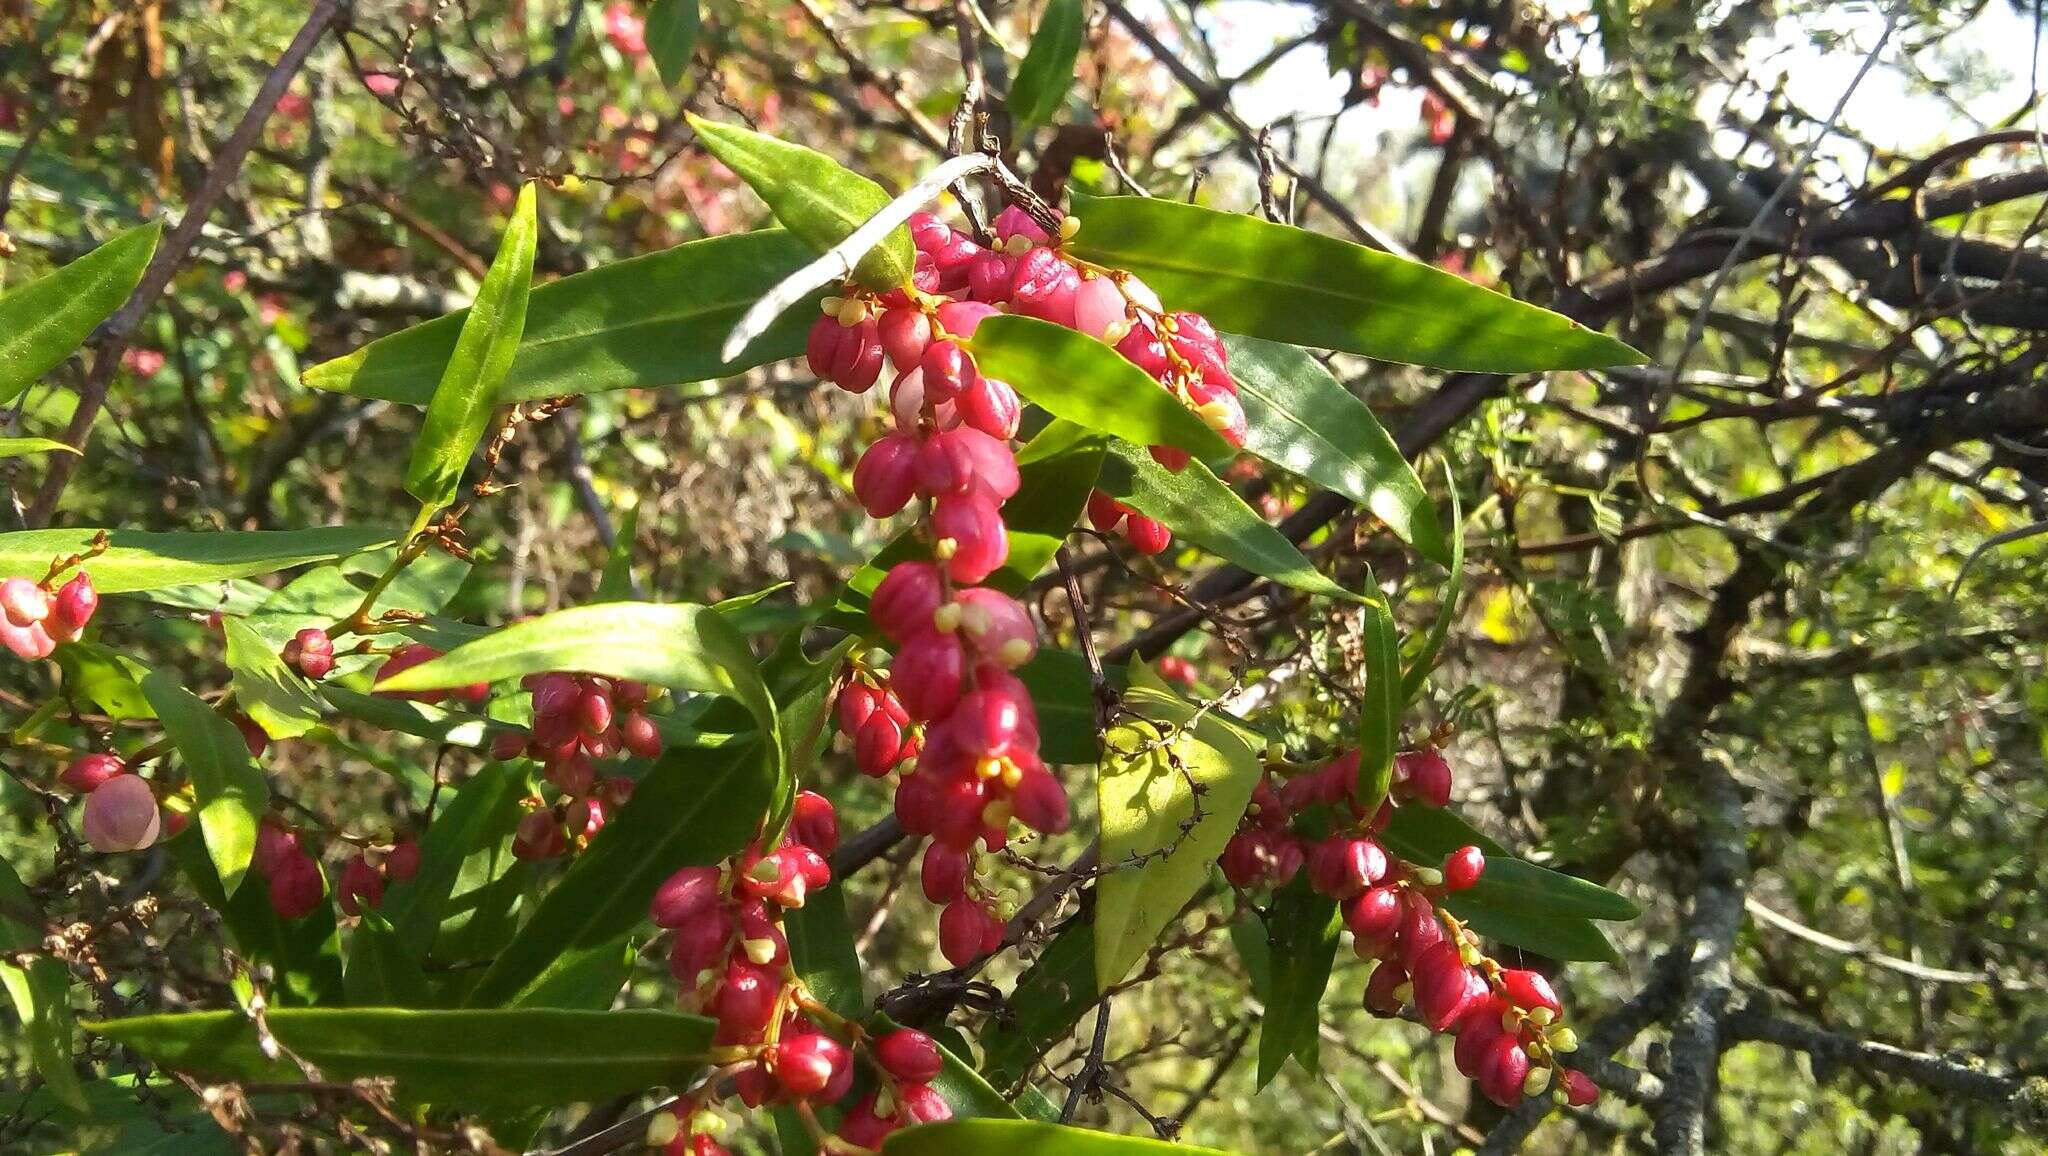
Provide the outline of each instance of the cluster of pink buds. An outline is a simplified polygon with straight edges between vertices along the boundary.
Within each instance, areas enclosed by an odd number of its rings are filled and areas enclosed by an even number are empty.
[[[545,779],[564,795],[553,807],[538,799],[537,808],[523,819],[514,842],[515,855],[540,859],[561,855],[592,837],[631,794],[633,781],[623,776],[600,778],[595,764],[623,752],[649,759],[662,753],[662,739],[652,719],[644,711],[654,692],[645,684],[630,680],[557,672],[526,676],[521,685],[531,694],[532,728],[501,731],[492,741],[491,756],[502,761],[525,757],[542,762]]]
[[[163,833],[178,834],[187,819],[182,813],[162,810],[149,783],[129,770],[124,760],[112,754],[91,753],[77,758],[60,773],[59,781],[68,788],[85,796],[81,832],[95,849],[104,852],[136,851],[153,845]]]
[[[1431,1031],[1457,1035],[1456,1065],[1489,1098],[1505,1106],[1553,1088],[1571,1105],[1592,1103],[1599,1091],[1583,1073],[1563,1068],[1556,1058],[1577,1048],[1576,1034],[1561,1022],[1562,1007],[1545,979],[1534,971],[1506,968],[1484,954],[1469,931],[1439,905],[1443,896],[1476,886],[1485,872],[1485,854],[1475,845],[1455,849],[1435,867],[1403,862],[1376,840],[1399,802],[1441,807],[1452,791],[1449,764],[1435,746],[1397,755],[1392,795],[1367,816],[1356,793],[1360,756],[1350,751],[1317,768],[1292,774],[1277,786],[1270,774],[1256,787],[1245,817],[1220,858],[1220,867],[1235,888],[1282,887],[1305,869],[1310,889],[1338,901],[1357,956],[1377,962],[1365,992],[1365,1006],[1376,1015],[1396,1016],[1408,1005]],[[1327,809],[1332,832],[1310,840],[1295,831],[1295,820],[1311,807]]]
[[[269,899],[274,912],[283,920],[298,920],[318,909],[325,895],[325,880],[317,859],[301,845],[299,833],[272,816],[265,818],[259,828],[252,863],[267,881]]]
[[[286,665],[311,681],[320,681],[332,672],[335,664],[333,643],[325,630],[317,627],[308,627],[297,632],[281,649],[281,658]]]
[[[409,839],[401,839],[382,851],[366,849],[358,851],[343,867],[336,889],[336,901],[345,914],[352,917],[381,904],[387,884],[404,883],[416,874],[420,864],[420,851],[417,843]]]
[[[89,576],[82,570],[54,591],[20,576],[0,581],[0,643],[22,659],[37,660],[49,657],[58,643],[76,640],[98,608],[98,596]]]
[[[807,790],[795,799],[788,834],[772,852],[757,843],[722,865],[687,867],[666,879],[650,905],[650,919],[671,931],[670,970],[681,985],[679,1001],[686,1010],[709,1015],[718,1023],[713,1043],[726,1066],[704,1095],[716,1095],[726,1087],[748,1108],[784,1103],[835,1103],[849,1096],[855,1079],[855,1050],[866,1048],[886,1081],[849,1110],[838,1136],[845,1145],[873,1149],[894,1127],[949,1118],[952,1111],[929,1085],[943,1063],[936,1045],[923,1033],[901,1030],[875,1040],[812,1000],[793,974],[783,922],[786,911],[803,906],[809,893],[830,883],[831,869],[825,857],[838,843],[838,820],[830,802]],[[691,1097],[654,1123],[649,1142],[667,1152],[703,1156],[727,1151],[715,1138],[721,1124],[699,1097]]]
[[[1551,1092],[1568,1105],[1583,1106],[1598,1100],[1599,1088],[1581,1071],[1565,1068],[1560,1059],[1578,1048],[1577,1034],[1562,1021],[1563,1007],[1546,979],[1534,970],[1505,967],[1482,951],[1471,931],[1436,904],[1442,894],[1476,883],[1485,868],[1478,848],[1465,847],[1449,855],[1440,871],[1410,869],[1403,880],[1365,890],[1343,908],[1359,956],[1379,960],[1365,988],[1365,1007],[1375,1015],[1392,1018],[1411,1005],[1416,1017],[1433,1032],[1455,1035],[1454,1062],[1488,1099],[1509,1108],[1525,1097]]]

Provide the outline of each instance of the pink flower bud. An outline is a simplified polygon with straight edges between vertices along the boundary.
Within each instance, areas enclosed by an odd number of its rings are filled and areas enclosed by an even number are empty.
[[[1477,846],[1465,846],[1448,854],[1443,863],[1444,886],[1447,890],[1456,891],[1466,890],[1478,883],[1484,871],[1485,863],[1483,852]]]
[[[917,461],[919,482],[923,491],[934,496],[980,490],[999,502],[1015,495],[1020,481],[1016,459],[1008,444],[976,429],[962,427],[935,433],[920,450]]]
[[[993,231],[999,242],[1007,243],[1011,238],[1021,236],[1034,245],[1047,245],[1051,243],[1050,234],[1022,208],[1012,205],[1006,207],[997,215],[992,224]]]
[[[148,847],[157,840],[162,825],[159,807],[149,784],[138,776],[124,774],[108,779],[88,795],[85,802],[82,829],[85,838],[95,849],[104,852],[132,851]]]
[[[892,1076],[899,1080],[915,1084],[926,1084],[943,1070],[943,1057],[935,1041],[926,1033],[913,1029],[898,1029],[880,1037],[873,1045],[874,1059]]]
[[[756,1035],[766,1029],[773,1020],[780,987],[779,979],[766,969],[741,961],[730,965],[711,1008],[722,1029],[745,1035]]]
[[[1401,989],[1409,984],[1409,977],[1399,964],[1391,960],[1382,960],[1375,968],[1368,980],[1363,1000],[1366,1010],[1379,1018],[1391,1018],[1399,1015],[1405,1001],[1401,997]]]
[[[880,777],[887,774],[900,761],[904,737],[903,730],[896,721],[878,711],[863,722],[855,735],[855,754],[857,766],[861,773],[870,777]]]
[[[274,911],[283,920],[297,920],[310,914],[320,906],[325,893],[325,884],[317,861],[302,851],[281,857],[269,874],[269,898]]]
[[[47,625],[57,634],[67,640],[75,639],[95,614],[99,601],[98,595],[88,574],[81,571],[58,590],[52,612],[52,621]]]
[[[920,370],[924,387],[935,401],[952,401],[958,398],[968,384],[980,376],[973,360],[956,342],[949,340],[932,341],[924,350],[917,366]]]
[[[1127,519],[1124,529],[1124,536],[1139,553],[1148,556],[1155,556],[1165,550],[1171,542],[1171,533],[1161,522],[1132,512]]]
[[[806,1032],[784,1038],[775,1048],[772,1061],[775,1076],[789,1093],[798,1098],[808,1098],[822,1092],[831,1081],[836,1071],[850,1063],[850,1057],[844,1045],[820,1032]]]
[[[1514,1036],[1504,1034],[1494,1040],[1480,1061],[1476,1081],[1482,1093],[1501,1107],[1511,1107],[1520,1102],[1524,1094],[1524,1085],[1530,1069],[1530,1062],[1526,1050]]]
[[[301,853],[299,836],[274,817],[266,817],[259,826],[252,862],[267,876],[275,877],[285,859]]]
[[[938,567],[930,562],[900,562],[888,572],[870,597],[869,617],[886,637],[899,643],[931,630],[933,617],[943,601],[943,581]]]
[[[1449,802],[1452,785],[1452,775],[1447,761],[1439,750],[1432,746],[1416,751],[1399,753],[1396,759],[1396,785],[1403,794],[1429,806],[1443,807]]]
[[[1127,306],[1122,293],[1109,277],[1095,277],[1080,284],[1076,289],[1073,304],[1074,316],[1073,327],[1099,340],[1107,340],[1112,327],[1126,320]]]
[[[1016,600],[999,591],[984,586],[961,589],[954,599],[962,609],[961,634],[978,657],[1010,669],[1022,666],[1034,657],[1038,649],[1039,633],[1026,608]]]
[[[1526,1010],[1545,1008],[1554,1013],[1561,1013],[1563,1008],[1547,979],[1539,973],[1525,969],[1503,969],[1499,975],[1503,993],[1509,1001]]]
[[[1015,277],[1012,259],[1004,254],[985,250],[976,256],[968,268],[967,283],[972,300],[976,302],[1001,303],[1009,299]]]
[[[955,301],[940,306],[937,313],[938,322],[948,335],[956,339],[971,338],[983,320],[998,315],[999,311],[991,306],[978,301]]]
[[[1148,323],[1142,323],[1133,327],[1115,346],[1118,352],[1153,378],[1163,379],[1172,373],[1173,367],[1164,344]]]
[[[900,1088],[902,1111],[907,1125],[916,1125],[938,1123],[951,1119],[953,1115],[952,1108],[940,1093],[928,1085],[919,1083]],[[1001,931],[999,922],[995,926]]]
[[[1391,886],[1374,886],[1343,903],[1343,920],[1354,937],[1354,947],[1364,956],[1380,956],[1392,944],[1400,924],[1402,907],[1398,888]]]
[[[919,475],[918,465],[919,445],[913,438],[900,434],[891,434],[873,443],[859,460],[853,473],[852,484],[856,498],[871,517],[886,518],[902,510],[915,494]]]
[[[1067,828],[1070,818],[1068,799],[1065,791],[1053,774],[1043,767],[1034,767],[1024,772],[1012,794],[1011,802],[1017,819],[1028,827],[1047,835],[1063,833]]]
[[[346,915],[357,916],[366,908],[375,908],[380,904],[383,896],[384,882],[377,870],[359,853],[344,865],[336,890],[337,903]]]
[[[1458,1071],[1469,1078],[1476,1078],[1488,1053],[1497,1039],[1506,1032],[1502,1020],[1508,1004],[1490,995],[1464,1019],[1457,1029],[1454,1059]]]
[[[1386,874],[1388,863],[1382,848],[1369,840],[1340,835],[1325,840],[1315,846],[1308,860],[1310,885],[1318,892],[1340,900],[1349,899],[1360,894]]]
[[[1034,248],[1016,261],[1011,297],[1014,312],[1068,327],[1075,325],[1077,307],[1076,296],[1081,284],[1079,274],[1051,248]]]
[[[15,576],[0,582],[0,612],[10,624],[19,627],[27,627],[41,623],[50,614],[51,602],[49,595],[29,579]]]
[[[60,774],[59,781],[68,788],[79,793],[90,793],[109,780],[126,773],[126,763],[117,756],[101,753],[90,753],[77,758]]]
[[[663,739],[657,726],[648,716],[638,711],[633,711],[627,715],[620,725],[621,742],[627,750],[637,757],[651,759],[659,756],[663,750]]]
[[[1014,389],[1005,382],[977,375],[963,386],[958,402],[960,420],[965,424],[995,438],[1006,441],[1017,436],[1023,407]]]
[[[984,953],[989,937],[989,929],[992,923],[999,943],[1001,934],[1001,922],[979,901],[961,898],[942,909],[939,925],[939,942],[942,955],[956,967],[967,965]]]
[[[1484,1002],[1488,990],[1484,980],[1463,963],[1457,945],[1447,940],[1436,944],[1414,960],[1412,973],[1416,1006],[1424,1022],[1433,1032],[1448,1031]]]
[[[806,343],[807,366],[813,375],[821,379],[830,379],[832,370],[840,345],[846,338],[847,330],[831,315],[822,315],[813,325]]]
[[[876,321],[868,318],[847,329],[834,353],[830,377],[840,387],[857,394],[864,393],[878,381],[884,359]]]
[[[1193,312],[1178,312],[1170,315],[1174,328],[1169,337],[1174,350],[1211,382],[1231,380],[1227,368],[1227,350],[1207,318]]]
[[[948,847],[938,843],[932,843],[927,846],[922,859],[920,875],[921,887],[928,901],[941,905],[952,903],[963,895],[970,870],[970,862],[967,852]]]
[[[713,866],[691,866],[677,871],[662,883],[650,905],[650,918],[656,925],[666,928],[678,928],[701,917],[715,907],[722,899],[719,888],[720,870]]]
[[[916,367],[932,342],[931,320],[916,306],[904,306],[884,311],[878,322],[878,337],[889,362],[900,372]]]
[[[408,838],[397,840],[386,854],[384,861],[384,873],[391,883],[405,883],[416,875],[421,863],[421,851],[417,842]]]
[[[790,832],[793,838],[825,855],[829,855],[837,848],[839,840],[839,826],[835,808],[828,798],[818,793],[806,790],[799,793],[794,801]]]
[[[1001,566],[1008,557],[1008,538],[999,507],[990,496],[977,492],[943,496],[935,502],[930,521],[933,533],[939,542],[952,542],[950,554],[943,559],[947,572],[955,582],[972,585],[980,583]]]
[[[539,860],[556,857],[566,852],[568,847],[568,837],[561,820],[549,810],[541,809],[524,816],[516,826],[512,849],[515,857],[530,860]]]
[[[929,721],[949,713],[961,696],[965,662],[959,641],[954,635],[928,632],[913,638],[902,646],[891,669],[891,686],[904,708],[913,719]]]

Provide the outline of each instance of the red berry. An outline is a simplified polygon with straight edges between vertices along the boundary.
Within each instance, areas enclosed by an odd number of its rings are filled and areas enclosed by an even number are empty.
[[[934,842],[926,847],[922,860],[920,877],[922,889],[928,901],[941,905],[950,904],[962,897],[970,870],[969,853]]]
[[[713,908],[721,901],[719,868],[711,866],[693,866],[680,869],[662,883],[650,905],[650,918],[656,925],[667,928],[678,928],[697,919]]]
[[[904,1117],[908,1125],[938,1123],[952,1118],[952,1109],[943,1096],[926,1084],[913,1084],[899,1089]]]
[[[1560,1069],[1562,1084],[1569,1104],[1573,1106],[1587,1106],[1597,1102],[1601,1093],[1599,1087],[1583,1071]]]
[[[1354,937],[1354,948],[1363,957],[1380,957],[1391,947],[1400,922],[1402,906],[1398,889],[1391,886],[1377,886],[1368,889],[1344,904],[1343,919]]]
[[[73,761],[59,776],[59,781],[68,788],[81,793],[90,793],[107,781],[125,773],[127,768],[125,762],[117,756],[103,753],[89,753]]]
[[[798,1098],[808,1098],[822,1092],[832,1080],[836,1072],[847,1064],[849,1058],[845,1047],[835,1039],[820,1032],[808,1032],[785,1038],[778,1044],[773,1054],[774,1075],[792,1095]]]
[[[1171,542],[1171,532],[1161,523],[1153,519],[1132,513],[1124,526],[1125,537],[1138,552],[1147,556],[1153,556],[1163,552]]]
[[[721,1028],[750,1037],[764,1031],[773,1020],[780,987],[779,981],[770,971],[739,960],[729,966],[713,1004],[713,1010]]]
[[[635,710],[625,716],[619,727],[620,738],[624,748],[637,757],[651,759],[659,756],[663,749],[663,739],[655,723],[646,715]]]
[[[1066,831],[1070,818],[1069,804],[1065,790],[1051,772],[1041,766],[1026,769],[1012,793],[1011,802],[1016,818],[1027,826],[1043,834],[1058,834]]]
[[[1483,873],[1485,865],[1484,855],[1480,848],[1468,845],[1451,852],[1443,862],[1444,887],[1450,891],[1460,891],[1468,889],[1478,883]]]
[[[1563,1008],[1547,979],[1539,973],[1525,969],[1503,969],[1499,975],[1502,992],[1510,1002],[1526,1010],[1545,1008],[1554,1013],[1561,1013]]]
[[[397,840],[385,856],[384,867],[386,877],[393,883],[402,883],[410,880],[417,874],[421,861],[421,853],[418,843],[410,839]]]
[[[806,790],[799,793],[794,803],[791,823],[792,837],[823,854],[829,854],[837,848],[839,840],[839,829],[836,811],[829,799],[815,792]]]
[[[269,898],[274,911],[281,919],[294,920],[305,917],[319,906],[324,894],[324,882],[318,863],[310,856],[301,851],[280,858],[269,872]]]
[[[939,942],[942,955],[955,966],[965,966],[983,953],[989,925],[995,918],[979,901],[964,898],[947,905],[941,913],[939,925]]]
[[[1502,1107],[1512,1107],[1523,1098],[1525,1084],[1530,1068],[1529,1057],[1520,1042],[1513,1035],[1503,1034],[1494,1039],[1480,1058],[1475,1079],[1482,1093]]]
[[[937,1076],[943,1068],[943,1058],[937,1043],[926,1033],[912,1029],[899,1029],[881,1037],[874,1044],[875,1060],[891,1075],[899,1080],[924,1085]]]

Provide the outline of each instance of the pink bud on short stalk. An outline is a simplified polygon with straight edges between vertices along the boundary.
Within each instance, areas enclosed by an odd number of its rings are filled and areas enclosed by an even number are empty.
[[[51,612],[51,599],[45,591],[27,578],[13,577],[0,582],[0,612],[10,624],[19,627],[27,627],[41,623]]]
[[[59,588],[55,597],[50,619],[44,624],[54,637],[64,641],[75,640],[95,614],[99,599],[89,575],[82,571]]]
[[[381,904],[384,886],[382,876],[359,852],[344,865],[336,889],[336,899],[343,912],[350,916],[359,915],[365,908],[374,908]]]
[[[935,402],[955,401],[972,381],[980,376],[973,360],[954,340],[935,340],[926,346],[915,366],[921,371],[921,385]]]
[[[418,842],[408,838],[397,840],[384,857],[384,873],[391,883],[405,883],[417,874],[421,861],[421,852]]]
[[[870,599],[869,614],[872,621],[890,640],[902,643],[931,629],[934,615],[944,601],[944,583],[937,565],[926,562],[902,562],[893,567],[877,586]]]
[[[54,651],[56,641],[41,623],[24,626],[17,626],[3,614],[0,614],[0,644],[21,658],[35,660],[46,658]]]
[[[59,776],[60,782],[68,788],[79,793],[90,793],[106,782],[125,773],[127,769],[124,761],[117,756],[103,753],[91,753],[82,756],[72,762]]]
[[[923,854],[920,875],[921,887],[928,901],[942,905],[951,903],[962,897],[970,869],[970,860],[967,852],[931,842]]]
[[[1112,279],[1105,277],[1096,277],[1083,282],[1076,288],[1073,303],[1073,327],[1099,340],[1109,341],[1113,329],[1126,324],[1128,311],[1125,298]]]
[[[1405,795],[1432,807],[1442,807],[1448,804],[1452,787],[1452,773],[1447,761],[1439,749],[1427,747],[1421,750],[1401,753],[1396,757],[1396,787]]]
[[[971,492],[943,496],[935,502],[930,521],[933,534],[940,544],[939,552],[948,573],[955,582],[970,585],[978,584],[1003,565],[1009,554],[1008,538],[999,507],[993,498],[983,493]]]
[[[902,646],[891,669],[891,687],[911,718],[928,721],[949,713],[961,696],[966,662],[956,635],[927,632],[913,638]]]
[[[957,403],[960,420],[965,424],[998,439],[1008,440],[1017,436],[1022,414],[1022,404],[1014,389],[1005,382],[977,375],[963,387]]]
[[[1155,556],[1165,550],[1171,542],[1171,533],[1162,522],[1132,512],[1124,525],[1124,536],[1139,553],[1148,556]]]
[[[968,268],[967,285],[972,301],[987,303],[1003,303],[1009,299],[1015,278],[1013,261],[1008,255],[992,251],[984,251],[976,256]]]
[[[919,488],[928,495],[936,496],[980,491],[1001,502],[1016,493],[1020,481],[1015,457],[1007,443],[973,428],[962,427],[936,432],[919,448],[917,456],[917,477]]]
[[[1026,608],[1014,598],[992,588],[975,587],[959,590],[954,599],[961,608],[961,635],[979,658],[1014,670],[1030,661],[1038,650],[1039,633]]]
[[[914,438],[901,434],[890,434],[874,442],[863,454],[853,471],[852,486],[856,497],[871,518],[887,518],[902,510],[916,493],[920,474],[918,466],[920,446]]]
[[[1034,246],[1051,244],[1051,236],[1028,212],[1012,204],[1000,211],[991,224],[998,242],[1007,246],[1013,237],[1020,237]]]
[[[1077,310],[1077,294],[1082,282],[1076,270],[1050,248],[1035,248],[1017,259],[1011,293],[1012,308],[1016,313],[1068,327],[1075,326]]]
[[[878,338],[890,363],[899,372],[906,371],[918,365],[932,342],[932,330],[929,318],[917,307],[907,305],[886,310],[878,320]]]
[[[943,1057],[935,1041],[926,1033],[912,1029],[897,1029],[875,1040],[873,1051],[877,1063],[898,1080],[923,1085],[935,1078],[943,1068]]]
[[[796,840],[828,856],[837,848],[839,840],[839,828],[836,810],[830,800],[816,792],[806,790],[799,793],[794,802],[791,823],[791,835]]]
[[[309,855],[297,850],[290,854],[282,856],[267,873],[269,878],[269,898],[274,911],[281,919],[294,920],[307,916],[319,907],[324,895],[325,886],[318,863]]]
[[[988,318],[999,315],[1000,311],[989,305],[978,301],[955,301],[940,306],[937,312],[938,322],[948,335],[956,339],[972,337],[982,322]]]
[[[156,841],[161,829],[161,818],[158,804],[148,783],[135,775],[120,775],[103,782],[86,797],[82,826],[84,837],[95,849],[104,852],[132,851],[148,847]]]

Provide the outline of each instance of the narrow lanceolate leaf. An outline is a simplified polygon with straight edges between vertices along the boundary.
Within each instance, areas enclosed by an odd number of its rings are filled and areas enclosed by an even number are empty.
[[[1446,562],[1448,548],[1423,484],[1372,412],[1308,353],[1291,345],[1232,335],[1225,338],[1231,369],[1248,422],[1245,449],[1263,459],[1353,500],[1373,513],[1406,542],[1432,561]]]
[[[379,684],[380,689],[395,691],[429,690],[517,678],[534,672],[572,671],[726,696],[745,704],[765,733],[776,733],[775,707],[745,641],[714,607],[683,603],[609,602],[557,611],[505,627]]]
[[[1019,67],[1007,103],[1020,131],[1050,120],[1056,114],[1074,80],[1076,61],[1084,40],[1086,23],[1085,0],[1049,0],[1034,32],[1025,56]]]
[[[1291,541],[1270,525],[1199,461],[1190,461],[1179,471],[1170,471],[1153,460],[1145,449],[1121,442],[1111,446],[1097,485],[1134,509],[1169,526],[1176,536],[1254,573],[1307,593],[1354,601],[1358,597],[1319,572]]]
[[[241,619],[224,617],[225,655],[238,705],[272,738],[292,738],[304,734],[320,721],[323,709],[303,678],[286,666],[277,652]]]
[[[687,119],[708,151],[749,185],[769,207],[780,223],[817,252],[828,250],[885,207],[892,198],[880,185],[855,173],[820,152],[745,129],[691,116]],[[913,270],[914,252],[907,228],[899,227],[856,264],[855,276],[867,288],[884,291],[908,284]]]
[[[467,1000],[471,1007],[493,1007],[518,995],[563,952],[596,947],[640,924],[660,883],[681,867],[716,863],[744,847],[756,835],[775,800],[775,783],[765,771],[757,740],[710,752],[685,749],[666,753],[639,782],[634,793],[551,890],[485,974]]]
[[[1082,258],[1134,272],[1153,288],[1169,308],[1203,313],[1221,330],[1303,346],[1347,351],[1388,361],[1490,373],[1518,373],[1643,363],[1643,356],[1623,343],[1552,312],[1519,302],[1427,265],[1290,226],[1159,198],[1075,198],[1082,229],[1068,248]]]
[[[722,362],[717,352],[721,340],[743,313],[769,289],[816,255],[788,231],[773,229],[696,241],[579,273],[533,288],[518,352],[497,398],[502,403],[587,394],[633,387],[670,386],[726,376],[801,353],[808,328],[818,314],[810,303],[792,309],[734,361]],[[307,369],[301,379],[309,387],[419,406],[430,402],[469,315],[467,309],[385,336],[345,356]]]
[[[1362,814],[1374,814],[1390,788],[1400,729],[1400,714],[1405,703],[1398,631],[1390,608],[1369,578],[1368,587],[1374,597],[1367,599],[1360,632],[1367,681],[1360,705],[1360,757],[1357,794]]]
[[[1411,643],[1412,654],[1408,657],[1402,680],[1404,703],[1413,702],[1424,687],[1454,620],[1463,583],[1464,559],[1463,516],[1455,481],[1447,464],[1444,471],[1451,507],[1448,570],[1439,598],[1437,612],[1428,629]]]
[[[50,452],[66,452],[79,455],[79,450],[63,442],[43,437],[12,437],[0,439],[0,459]]]
[[[633,598],[632,549],[637,536],[637,528],[640,506],[636,503],[625,510],[614,533],[614,539],[593,600],[600,602],[623,601]]]
[[[263,775],[252,760],[246,743],[238,728],[185,688],[181,677],[169,671],[155,671],[142,681],[142,689],[186,767],[198,806],[198,828],[225,895],[234,896],[247,874],[255,846],[258,824],[268,805],[268,787]]]
[[[979,1119],[952,1121],[903,1129],[890,1135],[882,1149],[883,1156],[959,1156],[963,1153],[1000,1153],[1004,1156],[1230,1156],[1218,1149],[1113,1134],[1043,1122],[1020,1120]]]
[[[1154,379],[1105,344],[1079,332],[1035,318],[1009,315],[987,318],[969,342],[982,373],[1010,383],[1020,395],[1060,418],[1138,445],[1162,444],[1178,447],[1205,461],[1228,458],[1232,447]]]
[[[130,296],[153,256],[161,225],[153,222],[125,232],[64,267],[0,295],[0,405],[9,402],[71,354],[86,338]]]
[[[380,911],[365,911],[353,933],[344,980],[344,992],[348,1005],[365,1007],[424,1007],[432,1002],[427,981],[419,959],[405,949],[392,926]]]
[[[569,1011],[548,1009],[484,1010],[423,1010],[378,1008],[272,1009],[264,1022],[279,1044],[335,1080],[393,1077],[406,1097],[466,1107],[479,1101],[497,1104],[558,1104],[682,1084],[703,1068],[715,1027],[713,1020],[659,1010]],[[155,1062],[180,1070],[244,1080],[303,1080],[303,1074],[288,1060],[265,1057],[254,1022],[238,1010],[138,1017],[87,1025],[90,1030],[129,1046]]]
[[[698,0],[654,0],[645,21],[645,38],[649,52],[664,83],[672,87],[679,85],[688,73],[700,23]]]
[[[397,535],[391,529],[338,526],[285,531],[167,532],[69,528],[0,534],[0,578],[20,576],[40,580],[54,559],[88,552],[97,535],[107,533],[110,548],[83,564],[101,594],[128,593],[274,572],[309,563],[327,561],[392,543]]]
[[[1290,1056],[1312,1073],[1317,1072],[1320,1050],[1320,1004],[1331,970],[1343,926],[1337,903],[1310,890],[1305,873],[1300,874],[1276,895],[1266,920],[1268,971],[1267,983],[1260,993],[1266,1012],[1260,1023],[1258,1085],[1262,1088],[1272,1080]]]
[[[513,364],[524,331],[537,238],[536,187],[531,182],[522,189],[498,251],[467,314],[415,441],[405,481],[407,491],[429,507],[445,506],[453,499],[468,461],[485,432],[501,386]]]
[[[72,1065],[73,1016],[69,1000],[70,971],[62,961],[40,953],[46,933],[39,919],[40,911],[11,865],[0,860],[0,952],[29,952],[18,965],[0,958],[0,987],[5,987],[19,1019],[21,1035],[29,1057],[53,1096],[62,1104],[81,1111],[86,1107],[85,1094]]]
[[[1238,823],[1262,770],[1258,756],[1226,726],[1212,718],[1195,719],[1196,709],[1134,664],[1132,685],[1122,698],[1128,716],[1109,731],[1097,783],[1102,863],[1112,869],[1098,884],[1095,914],[1095,961],[1098,989],[1106,989],[1120,981],[1208,880],[1211,868]]]

